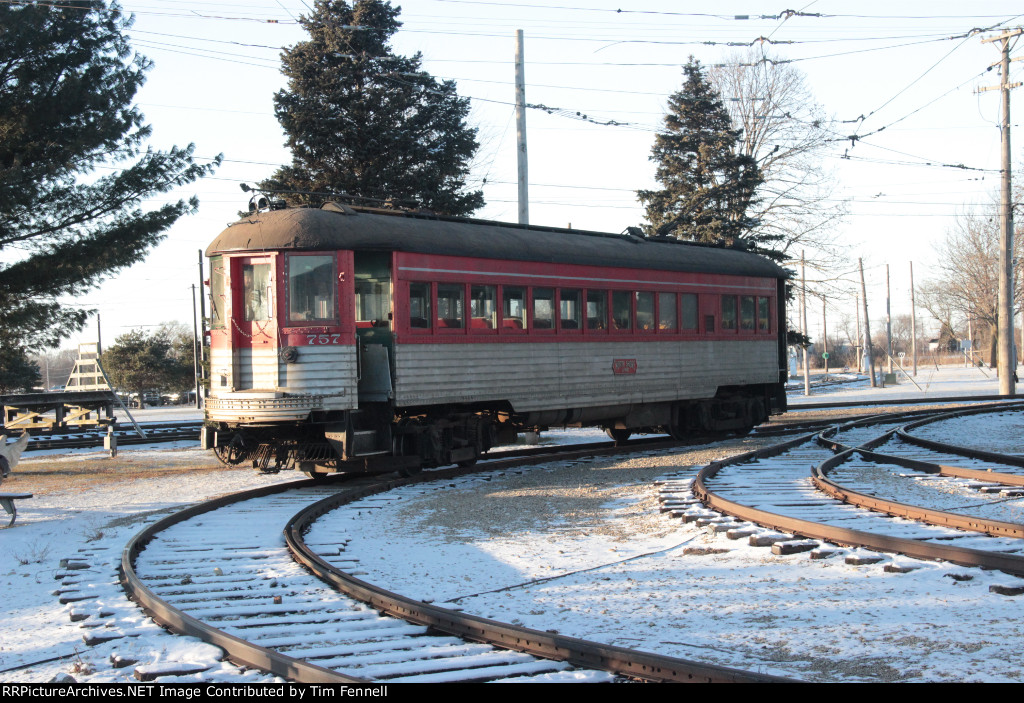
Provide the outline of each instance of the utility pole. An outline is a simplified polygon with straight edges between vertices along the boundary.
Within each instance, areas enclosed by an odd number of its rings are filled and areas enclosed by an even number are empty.
[[[518,222],[525,225],[529,223],[528,174],[526,131],[525,73],[524,62],[523,30],[516,30],[515,78],[515,93],[517,137],[518,195]]]
[[[205,320],[206,314],[205,306],[206,294],[206,289],[204,277],[204,270],[203,251],[199,248],[198,253],[199,277],[199,300],[200,306],[199,329],[200,334],[199,339],[199,358],[201,363],[199,365],[199,376],[203,381],[197,394],[197,408],[202,409],[203,403],[201,399],[202,393],[206,386],[206,376],[205,372],[206,368],[205,346],[206,334]]]
[[[872,357],[873,353],[868,315],[868,309],[863,264],[862,259],[858,259],[860,272],[861,284],[861,293],[863,300],[864,326],[865,332],[865,342],[864,347],[866,356],[865,361],[865,366],[870,376],[870,381],[871,387],[876,387],[876,382]]]
[[[803,334],[809,339],[807,318],[806,301],[806,278],[804,252],[801,250],[801,308],[802,330]],[[805,396],[810,396],[809,369],[808,348],[806,343],[802,345],[803,353],[804,393]]]
[[[891,305],[889,265],[886,263],[886,314],[887,336],[887,373],[891,375],[893,373],[892,358],[893,353],[892,340]]]
[[[911,260],[910,265],[910,283],[911,305],[912,312],[911,316],[912,350],[913,376],[917,376],[917,365],[918,361],[917,348],[916,321],[916,310],[913,271],[913,263]]]
[[[861,329],[860,318],[860,296],[859,292],[856,296],[855,309],[856,307],[857,333],[857,341],[855,347],[857,354],[857,372],[863,372],[864,368],[863,362]]]
[[[1012,357],[1013,337],[1013,280],[1012,269],[1013,235],[1010,135],[1010,89],[1018,87],[1023,83],[1009,83],[1009,39],[1024,34],[1024,29],[1019,28],[985,40],[981,43],[1001,41],[1000,86],[980,88],[981,91],[997,89],[1001,92],[1002,103],[1001,136],[1001,191],[1000,242],[998,316],[998,370],[1000,395],[1015,395],[1014,365]]]
[[[822,299],[823,311],[823,331],[822,335],[823,345],[824,373],[826,378],[828,376],[829,364],[827,334],[827,317],[826,300],[824,295]]]
[[[195,406],[198,410],[202,407],[200,370],[200,352],[201,344],[198,337],[197,322],[196,285],[192,283],[193,311],[193,339],[194,377],[196,396]],[[200,289],[200,298],[203,291]]]

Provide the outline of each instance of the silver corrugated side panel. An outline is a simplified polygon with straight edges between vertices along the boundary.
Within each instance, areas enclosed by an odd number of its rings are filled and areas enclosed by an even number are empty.
[[[351,409],[357,407],[356,378],[356,345],[323,345],[319,346],[298,347],[296,364],[279,361],[279,374],[280,390],[288,393],[303,394],[320,394],[333,396],[325,409]]]
[[[396,400],[399,406],[454,402],[509,400],[517,412],[710,397],[719,386],[777,382],[776,344],[772,338],[759,340],[663,342],[632,342],[437,344],[396,345]],[[613,374],[615,359],[636,361],[636,374]]]

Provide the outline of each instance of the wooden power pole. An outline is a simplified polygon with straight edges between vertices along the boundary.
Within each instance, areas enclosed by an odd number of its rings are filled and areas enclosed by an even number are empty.
[[[868,313],[865,279],[862,259],[859,259],[859,264],[861,283],[861,293],[863,300],[863,304],[865,339],[864,347],[866,356],[865,363],[866,369],[870,376],[870,381],[871,387],[876,387],[876,382],[872,357],[873,353]]]
[[[528,175],[526,132],[525,72],[524,61],[523,30],[516,30],[515,76],[515,93],[517,137],[518,195],[518,223],[523,224],[529,224]]]
[[[1000,85],[979,90],[1000,90],[1002,99],[1001,140],[1000,250],[998,292],[998,368],[1000,395],[1013,395],[1015,391],[1013,349],[1013,233],[1010,137],[1010,90],[1023,84],[1009,82],[1009,40],[1024,33],[1024,29],[1019,28],[984,40],[983,43],[1001,41]]]

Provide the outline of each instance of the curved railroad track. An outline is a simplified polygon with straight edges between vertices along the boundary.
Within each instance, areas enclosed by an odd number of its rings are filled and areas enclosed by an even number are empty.
[[[706,508],[786,534],[760,535],[751,527],[719,518],[721,529],[732,529],[734,537],[749,536],[752,544],[771,544],[776,554],[820,548],[813,540],[959,564],[995,569],[1024,576],[1024,525],[1020,524],[1019,488],[1024,472],[1009,467],[1024,467],[1022,459],[1002,453],[973,451],[915,436],[915,429],[985,413],[1020,412],[1020,404],[999,404],[940,413],[911,413],[864,418],[705,466],[695,478],[694,491]],[[699,508],[680,506],[681,514],[707,520],[716,519]],[[908,470],[917,477],[946,476],[941,491],[937,483],[913,479]]]
[[[359,580],[350,570],[359,567],[337,559],[343,544],[305,545],[302,532],[318,517],[344,504],[411,483],[441,479],[450,480],[482,471],[495,472],[539,460],[531,457],[491,462],[475,469],[445,469],[406,479],[348,478],[329,483],[305,481],[238,494],[196,506],[159,521],[132,539],[122,554],[123,583],[128,593],[160,623],[179,633],[194,635],[223,648],[233,661],[301,682],[358,682],[373,681],[432,682],[517,680],[613,681],[617,676],[650,681],[759,682],[780,680],[771,676],[601,644],[484,619],[391,593]],[[583,448],[562,448],[542,460],[622,453],[623,448],[587,446]],[[313,573],[313,577],[294,562],[292,555]],[[328,564],[325,556],[341,564]]]
[[[655,681],[764,681],[772,677],[598,644],[469,616],[376,588],[358,579],[359,564],[345,562],[344,540],[306,545],[302,534],[315,519],[342,505],[410,483],[439,479],[450,480],[482,470],[492,471],[541,460],[527,456],[469,469],[444,469],[409,479],[358,478],[323,484],[296,481],[289,490],[265,489],[204,504],[167,518],[134,538],[123,553],[124,582],[129,593],[164,625],[221,646],[233,661],[299,681],[363,682],[368,681],[611,680],[616,675]],[[994,410],[988,407],[938,415],[933,411],[917,411],[896,416],[861,418],[808,434],[804,423],[787,431],[805,430],[795,439],[706,467],[695,482],[698,494],[713,511],[697,504],[683,483],[667,481],[661,490],[667,506],[688,520],[698,518],[742,537],[752,533],[781,553],[812,548],[808,538],[998,569],[1024,575],[1024,545],[1013,531],[992,529],[1000,520],[974,515],[975,533],[929,525],[889,517],[914,506],[889,506],[880,514],[878,475],[890,482],[906,482],[906,469],[955,476],[955,471],[984,471],[992,484],[993,465],[971,465],[958,448],[923,449],[909,442],[928,439],[912,433],[947,418]],[[816,467],[814,482],[841,491],[843,501],[862,495],[871,511],[825,497],[812,486],[811,465]],[[624,452],[607,444],[577,448],[571,456]],[[770,536],[721,512],[792,534]],[[668,448],[677,442],[631,442],[632,449]],[[785,489],[764,495],[766,474]],[[837,526],[814,510],[838,511]],[[1006,483],[1021,482],[1024,468],[1016,476],[1007,473]],[[752,489],[762,494],[757,501],[743,501]],[[239,522],[247,515],[257,517],[252,528]],[[317,577],[299,569],[288,550]],[[324,581],[343,593],[324,589]],[[888,445],[899,442],[901,454]],[[875,485],[863,478],[873,473]],[[544,452],[534,447],[523,454]]]

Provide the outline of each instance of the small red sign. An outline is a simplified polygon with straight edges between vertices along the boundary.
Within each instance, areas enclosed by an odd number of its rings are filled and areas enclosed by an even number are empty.
[[[637,363],[636,359],[613,359],[612,369],[614,374],[618,375],[629,374],[636,374],[637,370]]]

